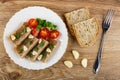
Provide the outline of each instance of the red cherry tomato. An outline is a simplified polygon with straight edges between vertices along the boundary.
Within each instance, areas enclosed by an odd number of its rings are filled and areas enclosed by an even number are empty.
[[[37,37],[39,33],[39,30],[34,29],[33,28],[31,32],[33,36]]]
[[[28,21],[28,24],[30,27],[35,29],[37,27],[38,23],[36,19],[32,18]]]
[[[39,33],[39,37],[45,39],[49,38],[50,32],[48,28],[45,28],[41,29]]]
[[[61,33],[57,30],[52,30],[50,33],[50,38],[52,39],[56,39],[60,34]]]

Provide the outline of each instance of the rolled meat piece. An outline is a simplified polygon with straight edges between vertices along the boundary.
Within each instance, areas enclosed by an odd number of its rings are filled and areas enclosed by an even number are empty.
[[[43,39],[39,39],[39,40],[36,46],[29,52],[27,56],[31,61],[35,61],[37,58],[46,47],[49,43],[47,40]]]
[[[30,34],[20,45],[15,48],[19,56],[23,57],[22,58],[26,56],[32,49],[33,49],[34,45],[35,47],[38,41],[38,39]]]
[[[27,22],[24,22],[20,28],[12,34],[9,36],[11,40],[16,46],[21,44],[27,37],[31,32],[30,26],[29,28]]]
[[[56,40],[49,40],[49,44],[48,45],[45,49],[37,58],[37,59],[42,61],[43,62],[47,62],[57,49],[58,45],[59,47],[60,41]]]

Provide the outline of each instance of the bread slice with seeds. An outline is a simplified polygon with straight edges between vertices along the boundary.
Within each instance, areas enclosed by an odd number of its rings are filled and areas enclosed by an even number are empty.
[[[97,19],[94,17],[85,21],[80,22],[73,25],[74,34],[75,34],[77,40],[81,47],[85,47],[92,46],[95,42],[97,38],[99,31],[99,25]]]
[[[68,27],[72,35],[74,36],[72,25],[78,23],[78,22],[86,20],[90,18],[90,14],[88,9],[86,8],[80,8],[82,9],[75,10],[71,12],[64,14],[67,22]]]

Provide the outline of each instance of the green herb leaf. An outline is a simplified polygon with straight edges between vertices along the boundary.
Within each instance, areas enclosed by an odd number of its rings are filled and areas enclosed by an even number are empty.
[[[54,46],[51,42],[49,45],[50,50],[51,49],[55,48],[54,47]]]
[[[22,30],[22,34],[25,34],[27,32],[25,28]]]
[[[29,40],[28,43],[29,44],[31,45],[32,44],[32,40]]]
[[[56,25],[52,25],[51,27],[50,25],[50,30],[55,30],[57,26]]]
[[[23,51],[22,47],[19,51],[19,53],[22,53]]]
[[[41,25],[43,27],[45,27],[44,23],[46,23],[46,20],[41,20],[39,21],[39,25]]]
[[[51,25],[52,23],[48,21],[47,23],[46,23],[49,28],[50,23]]]
[[[42,58],[46,58],[47,54],[44,50],[42,53],[42,56],[43,54]]]
[[[29,45],[32,44],[32,40],[28,39],[23,42],[24,45],[29,44]]]
[[[35,51],[37,52],[38,51],[38,47],[35,47],[34,50]]]
[[[16,39],[19,39],[20,38],[20,34],[18,33],[15,34]]]
[[[41,24],[40,26],[39,24],[36,28],[36,30],[38,30],[39,32],[40,28],[42,28]]]
[[[50,22],[45,20],[39,19],[41,18],[36,18],[36,19],[39,24],[39,26],[42,26],[39,28],[40,27],[36,28],[38,30],[42,27],[47,27],[51,30],[55,30],[57,26]]]
[[[28,54],[31,59],[33,56],[32,52],[31,52]]]
[[[40,48],[42,48],[43,47],[45,43],[42,41],[40,44]]]
[[[37,22],[40,23],[41,19],[40,18],[36,18]]]

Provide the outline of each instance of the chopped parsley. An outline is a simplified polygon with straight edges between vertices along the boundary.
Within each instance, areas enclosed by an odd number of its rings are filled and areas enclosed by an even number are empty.
[[[44,50],[42,53],[42,58],[46,58],[47,54]]]
[[[43,47],[45,43],[42,41],[39,46],[40,46],[41,49]]]
[[[48,28],[51,30],[54,30],[58,27],[51,22],[44,20],[43,20],[39,18],[36,19],[39,25],[38,25],[36,29],[39,30],[41,28],[47,27]]]
[[[19,51],[19,53],[23,53],[23,50],[22,47]]]
[[[32,52],[31,52],[28,54],[31,59],[33,56]]]
[[[20,34],[18,33],[15,34],[16,39],[19,39],[20,38]]]
[[[32,44],[32,40],[29,40],[27,43],[31,45]]]
[[[51,42],[49,45],[50,50],[51,49],[55,48],[54,47],[54,46]]]
[[[31,45],[32,44],[32,40],[28,39],[23,42],[24,45],[28,44]]]
[[[38,47],[35,47],[34,50],[35,51],[37,52],[38,51]]]
[[[27,32],[25,28],[23,29],[22,30],[22,34],[25,34]]]
[[[36,28],[36,30],[38,30],[39,31],[42,26],[40,25],[39,24]]]

